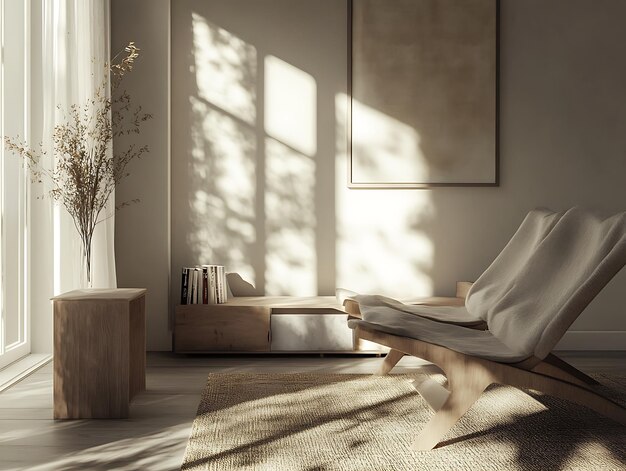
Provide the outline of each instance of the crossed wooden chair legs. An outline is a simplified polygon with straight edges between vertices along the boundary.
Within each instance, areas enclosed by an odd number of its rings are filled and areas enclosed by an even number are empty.
[[[442,369],[447,378],[450,394],[445,402],[421,431],[413,444],[414,449],[424,451],[433,449],[478,399],[487,387],[494,383],[535,390],[585,406],[626,426],[626,410],[618,404],[590,389],[595,381],[552,355],[542,361],[538,360],[515,364],[499,363],[462,354],[440,346],[413,339],[388,334],[358,326],[355,333],[358,337],[392,348],[383,361],[378,374],[388,374],[404,355],[411,355],[430,361]]]

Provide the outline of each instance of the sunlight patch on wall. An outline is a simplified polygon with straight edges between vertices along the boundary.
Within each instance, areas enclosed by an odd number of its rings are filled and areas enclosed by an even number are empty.
[[[336,253],[336,272],[337,286],[368,294],[382,294],[398,297],[428,296],[433,294],[433,282],[430,275],[434,261],[434,246],[427,234],[428,225],[435,215],[429,191],[401,190],[351,190],[347,188],[347,171],[348,157],[346,135],[349,98],[346,94],[337,94],[336,100],[337,139],[336,180],[336,220],[337,230]],[[401,151],[409,146],[418,144],[417,133],[406,129],[405,125],[372,110],[371,114],[383,128],[373,133],[372,143],[381,145],[372,156],[382,163],[372,164],[372,171],[378,168],[384,172],[384,165],[396,165],[397,159],[392,155],[396,150]],[[401,139],[401,144],[393,144],[393,139]]]
[[[352,163],[353,181],[362,182],[397,182],[398,175],[402,176],[402,182],[428,181],[429,171],[427,162],[420,148],[420,136],[415,129],[381,112],[353,99],[352,112],[353,133],[352,138],[353,158]]]
[[[195,74],[199,97],[233,115],[249,124],[253,125],[256,118],[256,48],[228,31],[213,24],[200,15],[192,13],[192,21],[194,56],[195,70],[190,71]]]
[[[267,138],[265,142],[266,156],[266,179],[265,202],[266,230],[266,295],[312,296],[317,294],[317,264],[315,242],[315,228],[316,224],[314,200],[315,184],[315,163],[311,158],[301,154],[273,139]]]
[[[272,55],[265,57],[265,129],[268,135],[306,155],[313,156],[317,149],[317,142],[316,83],[314,78],[309,74]]]
[[[187,242],[198,258],[195,263],[220,263],[226,265],[229,271],[236,271],[249,282],[255,284],[255,272],[251,262],[256,239],[255,220],[256,180],[256,138],[254,130],[250,127],[194,97],[190,97],[190,103],[194,117],[191,134],[193,144],[189,172],[189,221],[192,226],[187,229]]]

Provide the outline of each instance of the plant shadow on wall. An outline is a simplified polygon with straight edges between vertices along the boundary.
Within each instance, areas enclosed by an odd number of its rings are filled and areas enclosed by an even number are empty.
[[[331,295],[336,287],[401,296],[432,295],[435,248],[427,229],[436,216],[430,192],[405,191],[349,190],[346,185],[347,177],[346,117],[348,102],[345,79],[345,56],[329,54],[334,40],[319,37],[319,21],[336,16],[331,4],[293,8],[287,3],[245,2],[249,17],[258,17],[263,34],[242,25],[210,2],[186,1],[174,9],[174,49],[191,52],[173,58],[173,127],[172,216],[173,268],[196,263],[221,263],[257,288],[248,294],[287,295]],[[399,144],[407,151],[407,142],[400,143],[393,137],[406,132],[407,125],[372,109],[371,131],[378,145],[372,148],[371,166],[380,166],[382,160],[374,154],[386,148],[389,156]],[[295,23],[299,26],[299,39],[289,40],[278,32],[292,30]],[[177,300],[179,281],[174,275],[172,288]],[[420,144],[417,132],[412,130],[413,144]],[[343,70],[338,74],[328,74],[328,70]],[[345,29],[343,21],[338,19],[338,28]],[[278,8],[282,15],[271,15]],[[305,18],[320,18],[309,23]]]
[[[255,269],[249,264],[257,243],[257,207],[256,174],[257,169],[256,114],[256,49],[230,35],[225,31],[210,25],[195,13],[192,19],[192,39],[190,72],[195,80],[195,93],[189,97],[191,147],[187,166],[188,216],[186,229],[186,242],[192,250],[193,262],[219,261],[229,267],[234,265],[243,277],[255,283]]]

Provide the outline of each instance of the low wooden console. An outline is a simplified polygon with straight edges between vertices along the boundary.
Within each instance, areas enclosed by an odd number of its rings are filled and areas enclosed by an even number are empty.
[[[358,315],[357,306],[347,302],[345,308],[332,296],[310,297],[286,297],[236,297],[223,304],[212,304],[178,305],[175,310],[173,350],[178,353],[378,353],[386,351],[384,347],[356,338],[346,324],[348,315]],[[409,303],[418,302],[434,305],[463,305],[466,293],[472,283],[458,282],[456,297],[404,300]]]
[[[229,303],[218,305],[181,305],[176,308],[174,336],[174,352],[216,352],[220,351],[261,352],[270,352],[270,318],[271,312],[270,308],[251,305],[247,306],[233,306]]]
[[[180,305],[175,308],[174,351],[178,353],[216,353],[220,352],[247,353],[308,353],[379,353],[381,349],[356,345],[351,331],[347,326],[347,314],[334,297],[235,297],[224,304],[214,305]]]

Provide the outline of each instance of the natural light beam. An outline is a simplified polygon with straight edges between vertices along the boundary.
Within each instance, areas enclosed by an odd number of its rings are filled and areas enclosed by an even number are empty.
[[[190,102],[194,117],[191,131],[192,143],[191,159],[189,171],[189,196],[190,226],[187,230],[187,243],[194,253],[198,263],[220,263],[226,265],[229,271],[236,271],[245,279],[254,284],[256,280],[256,274],[251,262],[251,254],[256,242],[255,213],[256,191],[256,144],[254,132],[250,127],[192,96]]]
[[[405,183],[419,181],[428,181],[429,171],[427,162],[421,150],[419,133],[413,128],[354,99],[352,105],[352,122],[353,126],[352,143],[353,152],[352,171],[352,178],[354,182],[383,182]]]
[[[204,16],[192,13],[192,23],[195,70],[190,71],[195,74],[199,97],[253,126],[256,118],[256,48],[245,41],[226,30],[211,23]]]
[[[433,282],[431,274],[435,260],[434,245],[428,235],[427,226],[436,216],[429,191],[400,190],[386,191],[361,189],[357,191],[346,188],[348,154],[345,135],[349,97],[345,94],[337,94],[336,100],[337,139],[336,180],[336,221],[337,231],[336,254],[336,272],[337,286],[362,293],[373,293],[399,297],[429,296],[433,294]],[[379,123],[383,128],[379,131],[371,127],[371,138],[361,135],[360,145],[367,141],[378,147],[372,155],[371,171],[384,170],[385,165],[394,165],[399,159],[394,153],[418,144],[417,133],[401,123],[374,110],[370,110],[371,124]],[[391,136],[396,136],[399,142],[394,144]]]
[[[266,295],[317,296],[317,262],[315,242],[315,163],[311,158],[299,153],[275,140],[268,137],[265,144],[266,162],[265,213],[266,217]]]
[[[265,57],[265,129],[268,135],[304,154],[313,157],[317,149],[317,141],[316,84],[315,80],[311,75],[272,55]]]

